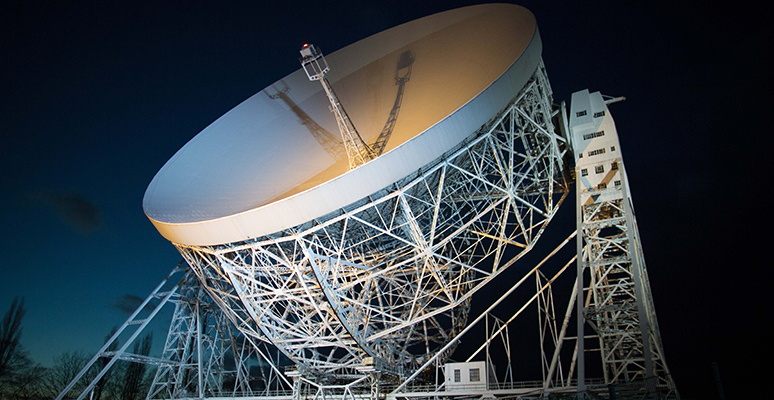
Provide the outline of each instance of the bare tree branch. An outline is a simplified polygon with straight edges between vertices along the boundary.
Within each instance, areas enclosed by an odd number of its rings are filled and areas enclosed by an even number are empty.
[[[20,344],[20,339],[22,331],[21,322],[25,314],[24,300],[17,297],[13,300],[0,325],[0,380],[6,379],[10,379],[22,369],[29,366],[31,362]]]
[[[53,398],[66,388],[66,387],[88,363],[89,357],[84,354],[79,352],[67,351],[54,358],[54,365],[49,370],[45,380],[45,390],[49,396]],[[79,380],[77,385],[70,390],[69,394],[80,394],[85,388],[86,382],[92,380],[89,378]]]
[[[124,384],[120,399],[123,400],[139,400],[140,394],[144,389],[146,370],[147,372],[147,364],[141,363],[129,363],[126,368],[124,378]],[[141,341],[134,342],[133,354],[142,355],[147,356],[150,352],[152,341],[152,332],[143,337]]]

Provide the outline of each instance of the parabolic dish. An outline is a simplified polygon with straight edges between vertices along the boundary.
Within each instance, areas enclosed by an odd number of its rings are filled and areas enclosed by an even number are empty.
[[[374,193],[421,169],[451,151],[501,110],[519,92],[538,66],[542,48],[534,16],[526,9],[515,5],[493,4],[467,7],[436,14],[389,29],[325,56],[331,69],[327,77],[364,140],[369,144],[388,137],[379,157],[350,171],[346,160],[330,143],[341,138],[321,84],[310,81],[300,68],[232,109],[193,138],[162,167],[148,187],[143,202],[144,211],[162,235],[174,243],[189,245],[212,245],[239,242],[266,235],[318,218]],[[398,80],[410,71],[410,75],[401,88]],[[315,38],[319,46],[325,51],[324,38]]]

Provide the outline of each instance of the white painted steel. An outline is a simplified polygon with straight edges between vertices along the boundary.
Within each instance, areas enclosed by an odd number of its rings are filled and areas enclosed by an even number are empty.
[[[569,125],[576,163],[578,218],[579,280],[584,290],[579,293],[578,310],[578,338],[592,332],[598,339],[604,383],[618,387],[621,397],[627,397],[623,390],[634,390],[639,397],[651,398],[677,396],[675,385],[666,363],[633,207],[616,127],[601,93],[584,90],[573,94],[569,119]],[[578,394],[586,390],[584,373],[585,361],[584,341],[578,341]]]
[[[329,83],[325,76],[330,69],[326,62],[322,52],[314,45],[305,44],[300,52],[302,56],[301,59],[301,64],[306,73],[310,81],[320,81],[330,103],[331,110],[335,115],[341,136],[342,144],[346,151],[349,162],[349,169],[353,169],[374,159],[377,155],[370,146],[364,142]]]
[[[258,197],[259,208],[227,214],[256,187],[264,188],[258,183],[236,192],[214,190],[202,198],[168,199],[180,188],[179,196],[192,195],[206,181],[168,183],[186,166],[208,176],[206,161],[199,170],[190,159],[202,145],[229,139],[229,126],[244,134],[254,115],[244,111],[230,112],[181,150],[157,175],[145,198],[146,211],[162,233],[174,242],[198,278],[180,290],[198,294],[176,311],[170,334],[153,393],[172,393],[195,385],[200,397],[223,392],[222,382],[208,382],[201,368],[223,368],[223,332],[231,333],[227,320],[243,334],[239,353],[250,359],[251,349],[271,367],[271,377],[259,396],[288,400],[289,393],[271,392],[272,387],[290,388],[293,378],[293,398],[382,398],[381,389],[391,390],[385,398],[448,396],[497,396],[606,393],[610,383],[629,391],[621,396],[678,395],[665,361],[615,127],[600,94],[574,93],[570,122],[561,121],[575,149],[578,184],[578,250],[580,275],[572,292],[561,330],[556,329],[551,285],[576,259],[570,261],[550,278],[538,269],[575,236],[575,232],[530,271],[522,271],[512,287],[468,323],[471,296],[503,273],[533,247],[569,191],[563,168],[566,140],[555,133],[552,119],[557,114],[540,56],[540,40],[529,13],[533,34],[516,60],[494,82],[426,130],[396,130],[396,140],[388,141],[396,122],[407,115],[398,114],[416,53],[387,40],[381,42],[398,54],[394,82],[399,88],[387,121],[375,142],[386,155],[349,173],[340,171],[346,160],[334,148],[337,139],[315,120],[317,108],[302,109],[305,99],[288,95],[294,87],[293,74],[263,92],[263,103],[290,110],[319,148],[311,153],[331,158],[334,167],[318,173],[322,183],[313,180],[283,186],[272,198]],[[435,365],[438,372],[463,336],[534,274],[537,292],[505,321],[499,319],[467,361],[488,350],[494,339],[503,338],[511,369],[507,328],[533,301],[539,303],[540,345],[555,349],[550,364],[543,348],[543,382],[519,383],[510,380],[464,389],[446,387],[436,374],[436,385],[408,388]],[[596,329],[605,375],[602,381],[584,379],[582,340],[578,342],[567,369],[559,359],[577,293],[582,338],[584,321]],[[429,29],[434,33],[492,12],[526,16],[509,5],[467,7],[468,16],[452,11]],[[232,164],[217,171],[236,171],[236,177],[226,179],[226,186],[254,173],[267,173],[265,182],[287,183],[280,178],[302,176],[285,164],[262,170],[239,170]],[[216,316],[210,342],[202,339],[204,319],[190,317],[201,313],[199,288],[209,295],[207,312]],[[312,199],[326,204],[307,215],[292,208]],[[426,162],[407,173],[389,162]],[[181,371],[196,371],[200,374],[197,385],[179,378]],[[205,158],[229,161],[227,144]],[[271,220],[257,210],[288,211],[289,215]],[[198,361],[184,345],[198,335]],[[379,35],[395,34],[409,26],[430,36],[425,27],[408,24]],[[267,357],[260,349],[267,345],[276,346],[276,357]],[[363,86],[372,75],[365,72],[352,86]],[[149,320],[135,321],[136,311],[121,329],[134,322],[147,326]],[[370,180],[389,183],[368,192]],[[287,138],[268,141],[282,151]],[[361,185],[341,194],[342,182]],[[229,239],[229,243],[196,244],[200,241]],[[243,367],[234,373],[246,379],[250,368]],[[103,374],[103,370],[79,398],[83,398]],[[510,93],[505,109],[495,105]],[[162,305],[178,290],[177,286],[163,298]],[[105,355],[106,344],[90,363]],[[224,207],[206,205],[220,198]],[[163,214],[173,223],[153,220]],[[302,172],[315,172],[313,161]],[[292,369],[278,370],[289,359]],[[159,292],[161,284],[138,310]],[[253,231],[250,224],[267,223]],[[356,76],[362,65],[349,71]]]
[[[332,152],[329,129],[336,126],[325,94],[300,70],[235,108],[191,141],[162,168],[148,188],[144,202],[145,211],[163,235],[174,242],[214,301],[245,336],[274,344],[297,368],[292,374],[325,386],[361,381],[364,375],[414,376],[435,360],[441,362],[450,355],[467,320],[472,295],[497,278],[534,246],[568,192],[563,167],[564,139],[555,133],[552,93],[540,56],[541,44],[532,13],[512,5],[481,5],[445,12],[397,27],[359,42],[328,56],[330,82],[365,140],[377,146],[381,156],[349,171],[348,160]]]
[[[453,148],[506,106],[532,75],[538,65],[542,46],[533,15],[522,7],[499,4],[466,7],[419,19],[367,38],[327,56],[328,62],[333,68],[327,76],[364,139],[369,143],[375,140],[390,115],[397,89],[393,74],[402,54],[409,51],[414,55],[411,80],[406,85],[400,114],[394,124],[393,135],[379,158],[348,172],[347,159],[336,160],[316,138],[299,113],[303,113],[329,132],[337,131],[335,119],[328,110],[328,102],[320,86],[309,82],[304,71],[300,69],[234,108],[195,137],[167,162],[148,187],[143,203],[145,212],[163,236],[175,243],[190,245],[209,245],[237,242],[262,236],[320,217],[377,191],[413,173]],[[295,110],[275,98],[279,89],[298,106]]]
[[[252,326],[296,364],[298,375],[321,382],[358,379],[369,370],[403,377],[419,373],[434,360],[443,360],[451,353],[466,322],[471,297],[532,249],[566,195],[561,144],[563,140],[554,133],[550,87],[541,63],[508,108],[480,128],[473,131],[458,150],[436,160],[417,173],[328,215],[255,240],[214,246],[177,246],[213,297],[234,320],[245,321],[245,335],[253,335]]]

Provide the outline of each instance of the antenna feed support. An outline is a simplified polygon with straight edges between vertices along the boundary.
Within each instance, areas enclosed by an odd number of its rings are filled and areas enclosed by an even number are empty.
[[[324,56],[317,46],[311,44],[304,44],[300,52],[301,56],[299,60],[310,81],[321,80],[330,69]]]

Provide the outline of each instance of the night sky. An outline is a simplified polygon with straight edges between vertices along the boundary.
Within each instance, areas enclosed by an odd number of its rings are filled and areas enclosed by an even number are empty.
[[[196,133],[243,100],[298,68],[298,48],[311,41],[328,53],[400,23],[474,2],[416,2],[401,6],[380,0],[358,2],[314,2],[265,5],[261,2],[97,2],[93,3],[10,1],[0,2],[0,171],[0,228],[4,258],[0,264],[0,312],[5,312],[15,296],[25,296],[27,310],[21,342],[36,361],[49,366],[56,355],[68,350],[95,352],[112,326],[119,325],[180,259],[175,249],[156,232],[141,210],[144,191],[159,168]],[[770,366],[771,331],[763,327],[771,318],[772,263],[765,255],[771,225],[768,189],[771,171],[771,23],[761,9],[734,4],[724,7],[666,2],[635,5],[601,2],[567,5],[554,2],[523,2],[536,16],[544,45],[543,56],[556,99],[568,101],[571,93],[585,88],[628,99],[611,107],[621,139],[667,360],[684,398],[717,398],[711,362],[718,362],[728,398],[756,394]],[[769,363],[763,368],[752,367],[753,359]],[[553,227],[568,232],[573,226]]]

